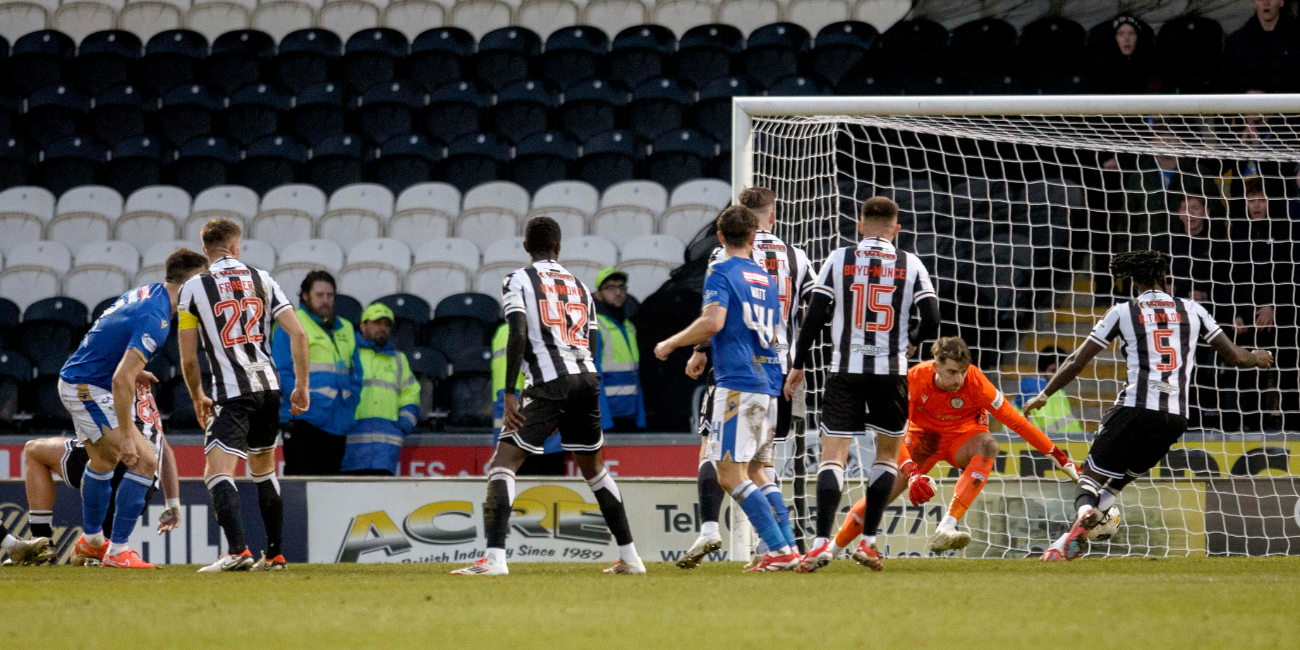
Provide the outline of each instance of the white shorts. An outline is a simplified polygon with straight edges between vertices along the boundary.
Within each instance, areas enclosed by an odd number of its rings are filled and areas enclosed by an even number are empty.
[[[61,401],[71,416],[78,441],[96,443],[100,440],[105,430],[114,430],[118,428],[112,392],[89,384],[70,385],[61,379],[58,382],[58,390]]]
[[[714,461],[723,460],[744,463],[752,461],[771,462],[777,417],[778,400],[775,396],[737,391],[719,387],[714,389],[712,409],[713,421],[708,434],[704,459]]]

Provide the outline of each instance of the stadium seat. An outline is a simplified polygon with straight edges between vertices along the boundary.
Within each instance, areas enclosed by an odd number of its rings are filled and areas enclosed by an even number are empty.
[[[248,145],[244,158],[238,165],[234,177],[236,183],[248,187],[258,194],[264,194],[274,188],[295,182],[301,175],[300,171],[308,161],[308,147],[291,135],[268,135]]]
[[[455,187],[443,182],[424,182],[407,187],[397,197],[393,215],[389,222],[387,236],[406,242],[418,252],[426,242],[450,237],[453,223],[460,212],[461,194]]]
[[[716,3],[706,0],[659,0],[654,3],[652,18],[649,22],[661,25],[669,29],[676,34],[684,34],[695,27],[716,23]]]
[[[444,179],[463,192],[482,184],[491,182],[504,176],[506,171],[511,152],[509,144],[491,133],[479,133],[463,136],[450,143],[448,150],[448,156],[444,164]]]
[[[382,296],[402,292],[404,278],[411,265],[411,253],[406,244],[395,239],[378,238],[361,241],[350,247],[347,252],[348,263],[338,274],[338,291],[353,296],[365,306]]]
[[[61,84],[55,84],[38,89],[28,98],[26,111],[23,116],[24,130],[27,136],[43,147],[76,134],[90,107],[90,100],[73,87]]]
[[[416,114],[424,108],[423,93],[417,90],[417,85],[403,81],[393,81],[371,86],[359,100],[353,116],[359,132],[370,144],[381,145],[399,136],[412,133]]]
[[[70,136],[45,146],[42,152],[42,158],[36,169],[37,182],[59,196],[73,187],[95,183],[100,168],[107,159],[107,153],[103,146],[90,138],[79,136]]]
[[[668,201],[669,207],[661,213],[659,232],[674,237],[688,245],[703,227],[715,220],[719,212],[731,203],[731,188],[727,183],[713,179],[699,179],[680,184],[674,189]]]
[[[593,78],[580,81],[566,88],[564,95],[564,103],[560,106],[556,116],[559,128],[570,134],[580,142],[605,132],[618,128],[622,121],[622,112],[628,101],[628,93],[608,80]]]
[[[208,82],[222,89],[225,94],[233,96],[239,89],[266,79],[265,75],[275,51],[275,42],[268,34],[255,30],[240,29],[222,34],[213,41],[210,55],[207,60]]]
[[[416,251],[413,265],[408,273],[406,283],[407,291],[424,299],[430,304],[437,304],[449,295],[467,292],[472,289],[472,281],[480,264],[480,251],[471,241],[457,238],[440,238],[425,242]]]
[[[255,141],[281,131],[281,116],[291,108],[292,96],[272,84],[264,83],[253,83],[235,91],[221,115],[225,134],[245,148]]]
[[[307,165],[307,181],[329,194],[344,186],[362,182],[364,164],[374,157],[373,149],[364,145],[361,137],[350,134],[342,134],[326,138],[314,144],[312,148],[312,156]]]
[[[831,88],[825,86],[819,78],[801,75],[793,75],[781,79],[774,83],[768,90],[768,96],[815,96],[832,94]],[[937,89],[932,92],[910,92],[913,88],[917,87],[915,83],[908,86],[907,94],[948,94]],[[938,86],[942,86],[945,82],[944,77],[935,77],[932,82]]]
[[[340,188],[330,195],[327,208],[318,225],[319,238],[337,242],[346,252],[359,242],[380,237],[393,213],[394,199],[393,193],[384,186],[371,183],[359,183]]]
[[[601,71],[604,58],[609,48],[609,38],[605,33],[594,27],[579,24],[575,21],[558,25],[545,42],[545,48],[537,63],[539,77],[559,88],[568,88],[579,81],[597,76]],[[535,27],[544,34],[552,30],[542,29],[539,23],[520,21]],[[539,0],[531,0],[525,7],[542,7]]]
[[[475,76],[494,90],[498,91],[511,84],[529,77],[531,62],[539,56],[542,44],[540,37],[531,30],[521,27],[503,27],[481,35],[478,46],[478,50],[472,61]],[[467,30],[476,34],[473,29]]]
[[[532,209],[526,216],[524,222],[536,216],[547,216],[555,220],[566,235],[578,236],[586,234],[589,222],[598,209],[599,192],[591,185],[582,181],[566,181],[553,182],[535,191],[532,203]]]
[[[22,310],[10,299],[0,297],[0,341],[7,341],[9,333],[20,323]]]
[[[423,32],[412,38],[410,52],[405,61],[408,78],[412,81],[421,84],[427,91],[431,92],[463,79],[467,64],[475,49],[475,38],[463,29],[452,27],[438,27]]]
[[[199,80],[204,62],[209,52],[209,43],[203,34],[187,29],[174,29],[160,32],[151,37],[146,44],[144,57],[141,62],[141,73],[142,85],[150,91],[151,96],[160,96],[179,86],[193,84]]]
[[[606,59],[606,64],[610,78],[617,81],[625,88],[634,88],[648,79],[666,75],[676,46],[676,38],[672,31],[662,25],[644,24],[634,24],[617,32]]]
[[[407,54],[409,46],[406,36],[394,29],[373,27],[355,32],[348,38],[341,64],[343,78],[354,92],[365,93],[372,85],[392,82],[397,78],[401,61]],[[373,8],[378,14],[378,7],[362,0],[333,0],[329,5],[341,9],[349,6]],[[339,4],[344,1],[350,4]]]
[[[602,191],[615,183],[635,178],[646,153],[646,144],[638,135],[628,130],[615,130],[600,134],[584,142],[583,153],[576,166],[575,175],[577,179],[586,181]]]
[[[572,167],[578,158],[579,146],[576,142],[560,131],[548,131],[532,135],[516,144],[515,155],[511,160],[509,178],[530,192],[535,192],[540,188],[550,183],[560,181],[568,178]]]
[[[361,316],[364,310],[364,306],[357,300],[351,296],[340,293],[336,293],[335,298],[335,314],[339,317],[346,319],[356,327],[360,322]],[[293,294],[295,301],[300,294],[301,280],[299,284],[286,291],[286,294]]]
[[[33,364],[36,368],[36,376],[30,383],[30,393],[32,397],[32,411],[33,417],[29,424],[44,428],[70,428],[72,424],[71,416],[63,405],[57,387],[61,367],[70,355],[69,351],[59,351],[47,355],[38,362]]]
[[[475,349],[461,350],[451,356],[452,372],[444,383],[450,408],[445,426],[449,431],[462,430],[482,430],[492,425],[493,416],[492,383],[490,364],[492,353],[488,346]]]
[[[1016,30],[1009,22],[996,18],[983,18],[962,24],[952,31],[951,40],[952,74],[961,77],[965,86],[972,88],[987,84],[990,80],[1007,76],[1019,67],[1015,58]]]
[[[489,131],[494,131],[512,142],[518,142],[527,137],[547,130],[550,125],[550,114],[560,106],[560,92],[548,87],[546,83],[533,79],[518,81],[501,89],[498,94],[496,103],[491,112]]]
[[[853,14],[852,7],[853,3],[846,0],[791,0],[785,12],[786,17],[789,22],[800,25],[810,33],[816,33],[829,25],[850,20]]]
[[[0,254],[7,255],[17,245],[40,241],[45,227],[54,218],[55,196],[45,188],[33,186],[17,186],[0,191]]]
[[[0,296],[4,296],[24,310],[37,301],[60,293],[62,276],[72,267],[72,257],[66,246],[56,241],[39,241],[15,245],[5,253],[5,267],[0,273]]]
[[[77,57],[73,66],[72,79],[73,85],[92,96],[107,88],[129,82],[136,63],[142,56],[143,45],[137,35],[116,29],[91,33],[79,44]]]
[[[74,0],[62,2],[50,19],[50,27],[67,35],[75,41],[81,43],[94,33],[113,29],[117,21],[117,12],[125,5],[125,0]]]
[[[402,32],[409,42],[413,42],[422,34],[442,27],[446,20],[446,10],[442,4],[428,0],[397,0],[388,4],[384,10],[383,24]]]
[[[443,148],[440,143],[431,142],[427,136],[416,134],[399,135],[383,145],[380,156],[371,164],[370,174],[373,180],[389,189],[396,194],[411,186],[429,181],[434,175],[442,158]]]
[[[279,252],[277,265],[272,273],[273,279],[288,293],[295,294],[308,273],[313,270],[324,270],[336,275],[343,267],[345,256],[341,247],[333,241],[318,239],[312,239],[291,244]]]
[[[320,0],[275,0],[271,2],[260,2],[252,13],[250,23],[251,28],[265,32],[278,41],[282,41],[284,37],[294,32],[311,28],[316,24],[316,14],[323,4]]]
[[[88,116],[90,134],[108,147],[113,148],[126,139],[145,135],[146,125],[155,109],[155,105],[144,97],[137,86],[129,85],[120,85],[104,90],[96,95]]]
[[[214,40],[224,33],[250,28],[252,12],[258,7],[256,0],[194,0],[186,16],[184,23],[190,29],[201,34],[210,41]]]
[[[919,79],[928,79],[944,75],[949,67],[948,32],[942,25],[929,19],[919,18],[896,22],[878,38],[878,46],[885,72],[894,86],[905,86]]]
[[[622,247],[622,260],[616,268],[628,274],[628,294],[643,301],[656,291],[668,278],[672,271],[685,262],[684,245],[676,238],[665,235],[649,235],[632,240]]]
[[[88,243],[105,241],[109,239],[115,223],[123,212],[123,200],[121,195],[111,188],[105,186],[87,185],[73,188],[61,194],[56,205],[55,216],[46,229],[46,239],[61,243],[70,250],[79,250]]]
[[[779,79],[800,73],[801,61],[808,51],[811,39],[809,33],[802,27],[793,23],[773,23],[754,30],[747,40],[747,46],[740,56],[739,66],[741,73],[754,78],[766,88],[771,88]]]
[[[685,126],[688,113],[695,102],[695,89],[686,81],[674,78],[661,77],[645,81],[633,91],[632,99],[626,110],[627,127],[642,137],[651,140],[665,133]]]
[[[4,38],[7,43],[16,43],[22,36],[44,30],[48,25],[48,19],[58,7],[58,2],[54,0],[13,0],[0,4],[0,38]]]
[[[237,143],[223,137],[199,136],[180,146],[171,168],[172,183],[196,196],[205,190],[229,183],[234,176],[233,169],[240,161],[240,152]]]
[[[464,29],[472,34],[481,41],[493,31],[506,28],[510,25],[514,10],[518,3],[504,0],[455,0],[447,21],[450,25]]]
[[[712,161],[717,155],[717,144],[707,136],[696,130],[690,129],[680,129],[664,133],[654,140],[652,154],[646,158],[646,176],[668,188],[674,188],[678,185],[693,179],[710,176],[712,169]]]
[[[1031,84],[1042,85],[1049,79],[1059,78],[1063,74],[1077,74],[1084,68],[1086,30],[1076,22],[1063,17],[1049,16],[1032,22],[1021,30],[1016,57]]]
[[[526,190],[516,184],[506,181],[492,181],[474,187],[465,193],[461,213],[457,218],[455,230],[458,237],[469,240],[486,253],[490,245],[497,240],[513,237],[519,233],[522,219],[528,212],[530,198]]]
[[[346,122],[345,102],[341,85],[328,81],[306,86],[296,93],[294,105],[288,115],[289,132],[305,142],[314,145],[328,138],[344,134]]]
[[[330,31],[321,29],[302,29],[285,35],[279,42],[279,47],[273,63],[277,79],[296,92],[323,82],[330,81],[330,71],[335,62],[340,58],[342,51],[342,43],[339,36]]]
[[[499,303],[501,299],[501,289],[504,278],[520,268],[530,263],[530,255],[524,250],[522,237],[504,237],[493,242],[484,249],[483,262],[476,274],[475,283],[475,290],[480,293],[493,296]]]
[[[30,180],[34,180],[34,175],[28,172],[37,157],[36,152],[29,149],[24,140],[14,137],[0,139],[0,190],[27,184]]]
[[[733,76],[713,80],[701,90],[699,100],[695,105],[693,114],[696,127],[719,143],[724,143],[729,146],[732,126],[732,98],[738,96],[749,96],[761,94],[763,90],[762,86],[752,78],[743,76]]]
[[[566,231],[558,261],[591,291],[597,289],[594,285],[596,276],[602,269],[615,266],[618,261],[618,253],[616,245],[607,239],[596,236],[569,235]]]
[[[450,357],[460,350],[472,349],[488,345],[501,317],[500,298],[480,293],[462,293],[445,297],[437,303],[425,337],[433,348]],[[501,295],[501,286],[494,287],[497,296]]]
[[[258,211],[259,197],[251,189],[240,186],[227,185],[212,187],[195,194],[191,213],[187,219],[183,231],[183,238],[192,242],[199,242],[201,229],[211,219],[222,218],[232,221],[246,231]]]
[[[397,349],[406,351],[418,346],[430,318],[432,310],[430,304],[421,297],[407,293],[395,293],[380,297],[376,301],[389,307],[394,313],[395,318],[392,327],[390,339]]]
[[[315,229],[315,223],[325,214],[327,201],[325,194],[317,187],[305,184],[287,184],[275,188],[265,193],[260,204],[260,210],[251,225],[250,233],[253,238],[269,244],[277,251],[283,251],[289,245],[310,239]]]
[[[134,286],[163,282],[165,278],[165,264],[166,258],[178,249],[184,247],[199,252],[197,242],[177,240],[155,242],[145,249],[140,267],[134,279]]]
[[[675,57],[676,74],[690,81],[697,87],[702,87],[710,81],[733,74],[733,60],[743,50],[744,38],[743,33],[734,26],[723,24],[706,24],[693,27],[685,31],[679,42],[679,48]]]
[[[188,84],[174,88],[163,95],[158,115],[158,132],[169,145],[178,147],[196,138],[213,134],[217,123],[216,116],[225,107],[226,99],[218,88],[197,84]]]
[[[808,57],[808,69],[814,70],[833,85],[838,85],[850,71],[867,57],[878,36],[877,30],[868,23],[851,20],[828,24],[816,33],[815,45],[810,51]]]
[[[319,11],[317,23],[320,28],[329,29],[349,38],[361,32],[375,29],[380,25],[382,6],[381,2],[368,0],[328,0]]]
[[[1217,90],[1223,43],[1224,30],[1213,18],[1194,14],[1188,14],[1165,22],[1160,29],[1156,42],[1156,54],[1160,78],[1165,84],[1164,92],[1187,94],[1209,93]]]
[[[126,200],[122,215],[115,222],[114,239],[132,244],[139,251],[149,251],[153,243],[175,241],[180,229],[180,224],[184,223],[191,211],[191,197],[181,188],[163,185],[154,185],[141,188],[130,194]]]
[[[722,0],[718,5],[716,22],[735,26],[744,33],[751,33],[766,25],[777,23],[781,18],[783,11],[783,5],[775,0]]]
[[[75,256],[75,265],[64,277],[62,294],[86,305],[94,305],[107,298],[118,296],[131,288],[140,266],[140,254],[130,243],[118,241],[100,241],[88,243],[80,248]]]
[[[454,142],[462,137],[481,132],[485,122],[484,118],[493,102],[492,92],[486,87],[473,80],[465,80],[452,83],[430,92],[430,103],[426,108],[421,118],[422,131],[437,140],[447,143]]]
[[[0,90],[0,138],[8,138],[14,134],[16,128],[19,124],[19,115],[22,103],[21,98],[13,96],[8,89]],[[4,50],[5,44],[0,41],[0,50]],[[5,57],[0,57],[1,63]]]
[[[106,185],[116,190],[121,194],[128,195],[143,187],[162,184],[165,161],[163,145],[158,136],[134,136],[119,142],[112,150],[111,157],[102,167],[102,176]]]
[[[27,392],[27,385],[33,377],[33,370],[29,361],[18,353],[0,350],[0,431],[11,433],[16,430],[17,422],[15,417],[20,410],[27,410],[27,406],[19,398]],[[4,16],[3,5],[0,5],[0,17]]]
[[[624,181],[608,187],[601,196],[599,211],[594,215],[591,232],[595,235],[611,241],[620,246],[633,239],[653,233],[658,215],[664,211],[667,203],[667,191],[654,181]]]
[[[155,35],[163,31],[180,28],[184,23],[184,17],[192,4],[186,0],[132,0],[118,13],[118,28],[131,33],[146,42]]]
[[[7,67],[10,86],[21,96],[30,96],[36,89],[53,84],[57,84],[65,80],[64,73],[73,60],[75,49],[75,42],[63,33],[51,30],[42,30],[25,34],[14,41]]]
[[[446,377],[449,363],[442,353],[434,349],[426,347],[414,347],[406,351],[411,370],[421,383],[420,414],[417,422],[423,422],[432,417],[432,413],[439,401],[437,398],[439,382],[443,381]]]

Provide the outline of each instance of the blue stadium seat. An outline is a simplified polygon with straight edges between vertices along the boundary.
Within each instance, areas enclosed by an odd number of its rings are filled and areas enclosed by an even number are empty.
[[[119,30],[108,30],[93,33],[85,37],[80,43],[72,74],[73,84],[89,95],[94,95],[110,87],[130,82],[136,64],[142,56],[143,45],[138,37],[131,32]]]
[[[161,96],[177,86],[195,83],[200,80],[202,69],[209,52],[208,40],[198,32],[182,29],[161,31],[147,41],[141,65],[143,85],[154,96]]]
[[[501,308],[497,300],[491,296],[480,293],[471,292],[452,295],[442,299],[434,308],[433,316],[435,319],[457,317],[477,319],[494,327],[502,319]]]
[[[945,74],[949,63],[948,49],[949,33],[942,25],[929,19],[919,18],[900,21],[889,28],[878,40],[883,67],[891,78],[891,83],[897,86],[906,86],[915,79],[923,79]]]
[[[1013,74],[1018,69],[1015,46],[1017,34],[1012,24],[997,18],[983,18],[962,24],[953,30],[951,37],[952,74],[960,77],[964,86],[973,90],[977,87],[993,90],[999,88],[998,82]],[[985,94],[976,90],[974,94]]]
[[[51,143],[77,133],[91,106],[89,99],[73,87],[62,84],[55,84],[38,89],[29,96],[23,120],[25,134],[41,146],[47,146]]]
[[[258,139],[281,132],[281,116],[289,111],[292,105],[292,96],[271,83],[254,83],[237,90],[230,98],[229,103],[222,113],[222,120],[225,134],[245,147]]]
[[[756,29],[748,38],[746,48],[741,54],[739,64],[740,72],[757,80],[766,88],[771,88],[778,80],[793,75],[799,74],[802,59],[809,49],[811,38],[806,29],[794,23],[773,23]]]
[[[497,92],[509,84],[531,77],[531,61],[539,56],[542,43],[540,37],[530,30],[522,27],[505,27],[488,32],[479,41],[478,50],[473,59],[474,76]]]
[[[281,41],[273,63],[277,79],[295,92],[331,79],[331,70],[341,55],[342,43],[339,36],[328,30],[312,28],[293,31],[285,36]]]
[[[430,93],[430,103],[421,118],[422,131],[435,139],[445,142],[452,142],[464,136],[481,131],[485,122],[485,117],[492,104],[492,93],[490,89],[474,80],[465,80],[448,84]]]
[[[357,31],[348,38],[341,65],[343,79],[356,93],[364,93],[375,84],[391,82],[398,77],[399,67],[408,52],[408,43],[406,37],[399,31],[387,28],[370,28]]]
[[[1165,21],[1160,29],[1156,42],[1158,68],[1160,76],[1166,85],[1164,92],[1190,94],[1214,92],[1218,86],[1218,75],[1223,48],[1224,30],[1213,18],[1192,14]]]
[[[405,351],[410,350],[421,344],[422,335],[432,312],[430,305],[424,299],[412,294],[401,293],[381,297],[376,301],[386,305],[393,310],[396,321],[393,324],[391,339],[397,348]]]
[[[359,133],[371,143],[376,145],[388,142],[392,138],[412,132],[416,116],[424,107],[423,93],[417,90],[417,85],[404,81],[393,81],[371,86],[360,99],[354,113],[354,119]]]
[[[100,144],[87,136],[70,136],[44,147],[42,159],[37,168],[38,184],[49,190],[56,196],[76,186],[96,184],[98,168],[107,160],[107,150]]]
[[[158,136],[145,135],[128,138],[116,144],[111,150],[112,155],[101,169],[104,184],[116,190],[123,196],[128,196],[136,190],[146,186],[162,184],[166,165],[166,159],[163,144]]]
[[[1036,78],[1035,88],[1042,94],[1057,95],[1090,94],[1095,92],[1093,82],[1087,75],[1081,72],[1064,70],[1053,74],[1045,74]]]
[[[307,165],[306,182],[316,185],[328,196],[342,186],[362,182],[365,163],[374,158],[373,148],[364,145],[362,137],[352,134],[342,134],[326,138],[312,145],[312,156]]]
[[[418,35],[411,44],[410,52],[405,61],[408,78],[412,81],[422,85],[427,91],[431,92],[464,78],[466,65],[475,50],[475,42],[471,33],[456,27],[442,27],[428,30]]]
[[[1028,83],[1035,86],[1042,86],[1050,81],[1059,82],[1066,75],[1073,76],[1080,73],[1084,67],[1086,32],[1080,24],[1064,17],[1048,16],[1032,22],[1021,30],[1016,58],[1020,63]]]
[[[987,72],[978,74],[972,79],[967,80],[967,88],[972,95],[1014,95],[1031,94],[1037,90],[1025,85],[1018,73],[1006,72],[999,74]]]
[[[288,116],[289,132],[306,142],[313,145],[325,139],[343,134],[346,130],[347,115],[345,109],[345,99],[341,84],[325,81],[298,90],[293,107]]]
[[[815,96],[832,94],[830,88],[825,85],[824,81],[815,77],[802,75],[792,75],[776,82],[769,89],[768,94],[772,96]]]
[[[883,95],[898,94],[898,86],[888,68],[883,57],[878,50],[874,50],[863,58],[847,73],[835,87],[836,94],[849,96],[868,95]]]
[[[426,347],[417,347],[406,351],[411,370],[421,381],[422,385],[421,398],[421,414],[427,413],[442,402],[437,398],[439,383],[446,379],[449,363],[445,355],[434,349]]]
[[[233,167],[240,162],[240,151],[237,143],[224,137],[216,136],[200,136],[182,144],[176,152],[175,160],[171,166],[171,184],[180,187],[193,196],[211,187],[228,184],[233,175]]]
[[[636,178],[646,154],[646,145],[644,140],[634,132],[629,130],[616,130],[596,135],[583,143],[583,154],[579,159],[575,167],[574,178],[590,183],[601,191],[616,183]]]
[[[701,87],[713,79],[732,75],[733,60],[744,48],[744,36],[735,26],[721,24],[706,24],[691,28],[682,35],[675,58],[675,67],[677,75],[691,81],[697,87]]]
[[[537,63],[539,77],[559,88],[566,88],[579,81],[598,76],[610,44],[608,36],[598,28],[585,25],[576,25],[557,30],[546,39],[545,48]]]
[[[489,130],[497,132],[512,142],[517,142],[531,135],[547,130],[551,125],[551,113],[560,106],[559,92],[540,80],[528,79],[507,86],[499,91],[496,104],[491,111]]]
[[[235,174],[236,183],[250,188],[261,195],[278,186],[293,183],[298,179],[308,159],[308,147],[291,135],[275,134],[263,137],[249,144]]]
[[[21,398],[32,378],[32,367],[25,357],[17,353],[0,349],[0,431],[13,432],[18,424],[14,416],[23,408]]]
[[[32,380],[30,389],[33,400],[33,417],[30,424],[37,427],[58,428],[69,428],[72,424],[71,417],[62,403],[57,386],[60,371],[70,354],[66,351],[48,355],[40,361],[33,364],[36,368],[36,377]]]
[[[428,181],[436,177],[443,152],[442,143],[433,142],[426,136],[418,134],[406,134],[397,136],[383,145],[379,156],[370,166],[372,180],[388,188],[396,195],[411,185]]]
[[[16,303],[6,298],[0,297],[0,349],[6,345],[10,331],[18,325],[21,319],[21,310]]]
[[[491,347],[484,346],[477,349],[460,351],[451,358],[452,373],[442,384],[446,400],[451,408],[445,425],[449,431],[464,430],[480,430],[491,427],[493,418],[492,377],[490,369]]]
[[[225,97],[218,88],[197,84],[177,86],[163,96],[158,114],[158,130],[163,139],[173,146],[178,146],[197,137],[214,133],[217,115],[224,107]]]
[[[139,87],[130,85],[119,85],[102,91],[95,96],[93,105],[88,116],[89,130],[94,137],[110,147],[114,147],[126,139],[143,135],[152,119],[156,106],[153,102],[147,101]]]
[[[602,133],[619,127],[622,122],[622,111],[628,102],[628,93],[620,86],[606,79],[586,79],[568,87],[564,94],[564,104],[560,106],[557,113],[558,127],[581,141]]]
[[[12,335],[16,349],[34,365],[38,365],[49,356],[69,353],[78,345],[81,334],[88,324],[88,311],[86,306],[72,298],[52,297],[36,301],[27,307],[23,315],[23,322],[16,328]]]
[[[491,338],[501,317],[499,304],[492,297],[478,293],[466,293],[449,296],[438,303],[429,322],[423,337],[435,349],[454,360],[458,353],[467,350],[476,350],[490,345]]]
[[[359,326],[361,314],[364,312],[364,306],[352,296],[344,294],[336,294],[335,299],[335,312],[337,316],[347,319],[355,327]],[[300,287],[292,287],[290,288],[285,288],[286,293],[293,293],[292,300],[297,302],[299,297],[298,294]]]
[[[817,33],[814,46],[810,51],[808,57],[808,66],[810,70],[815,70],[833,85],[838,85],[852,69],[867,57],[878,36],[877,30],[868,23],[857,21],[842,21],[826,25]]]
[[[624,87],[633,88],[648,79],[665,75],[669,70],[678,40],[670,29],[661,25],[647,24],[625,28],[615,36],[606,60],[609,77],[617,81]]]
[[[448,148],[448,156],[444,164],[444,180],[458,189],[463,193],[477,185],[502,178],[505,174],[507,164],[510,158],[510,145],[493,133],[478,133],[463,136],[452,142]]]
[[[561,131],[548,131],[530,136],[516,144],[514,157],[510,163],[510,179],[532,194],[543,186],[552,182],[569,178],[571,170],[578,157],[579,144]]]
[[[21,138],[11,136],[0,140],[0,189],[28,184],[29,175],[28,170],[37,158],[37,149],[28,147],[27,143]]]
[[[0,88],[0,138],[7,138],[14,134],[14,128],[19,119],[19,115],[22,104],[21,99],[12,95],[6,88]],[[0,65],[4,65],[1,61]]]
[[[717,145],[713,140],[699,131],[691,129],[678,129],[662,134],[654,140],[652,154],[646,159],[646,177],[659,183],[670,190],[683,182],[712,175],[712,164],[717,152]]]
[[[761,94],[764,89],[758,82],[748,77],[734,76],[713,80],[700,91],[700,98],[694,109],[694,122],[696,127],[719,143],[730,144],[732,124],[732,98],[738,96],[749,96]]]
[[[64,81],[66,72],[74,57],[75,45],[71,38],[60,32],[52,30],[42,30],[24,35],[14,43],[6,66],[10,85],[20,96],[27,96],[39,88]]]
[[[249,29],[242,29],[223,33],[212,42],[211,53],[207,60],[208,82],[220,88],[228,95],[250,84],[268,79],[267,72],[276,50],[275,42],[269,34],[261,31]]]
[[[648,139],[653,139],[663,133],[686,126],[686,117],[695,101],[695,89],[688,80],[665,77],[649,79],[636,88],[626,111],[628,128]]]

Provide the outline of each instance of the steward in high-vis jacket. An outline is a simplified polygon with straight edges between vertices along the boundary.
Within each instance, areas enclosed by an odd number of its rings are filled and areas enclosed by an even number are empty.
[[[374,303],[367,308],[361,317],[360,332],[356,340],[362,371],[361,397],[355,413],[355,425],[348,434],[345,454],[342,465],[343,473],[366,475],[398,475],[399,458],[405,435],[413,431],[419,417],[420,385],[412,370],[405,354],[396,350],[390,339],[394,317],[390,308],[381,303]]]
[[[596,367],[601,376],[600,402],[602,415],[602,427],[606,430],[623,430],[644,429],[646,425],[644,402],[639,379],[639,353],[635,327],[625,309],[627,302],[627,274],[612,268],[605,268],[596,276],[596,289],[592,294],[596,304],[598,333],[594,348]]]

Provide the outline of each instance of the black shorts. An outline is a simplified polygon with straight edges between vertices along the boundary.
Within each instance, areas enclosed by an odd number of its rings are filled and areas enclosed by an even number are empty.
[[[777,398],[777,419],[776,423],[774,441],[782,442],[788,439],[792,421],[792,401],[786,398],[783,391]],[[700,407],[700,421],[696,431],[703,437],[707,437],[711,430],[713,397],[715,388],[714,384],[709,384],[703,395],[703,402]]]
[[[275,450],[279,426],[281,393],[277,389],[241,395],[213,405],[213,416],[205,433],[205,453],[217,448],[246,460],[248,453],[262,453]]]
[[[570,452],[589,453],[599,451],[604,443],[599,402],[600,387],[598,374],[564,375],[552,381],[526,387],[520,398],[520,411],[525,420],[524,426],[518,431],[502,431],[499,440],[534,454],[543,454],[545,440],[558,429],[561,437],[561,449]]]
[[[1130,480],[1144,474],[1159,463],[1168,453],[1172,445],[1178,441],[1186,430],[1188,422],[1184,416],[1143,408],[1119,406],[1113,408],[1104,416],[1085,462],[1088,469],[1113,480]]]
[[[821,405],[821,430],[824,435],[835,437],[849,437],[869,432],[894,437],[904,436],[908,414],[908,379],[906,375],[885,375],[842,373],[830,373],[826,380]]]
[[[83,446],[78,446],[72,438],[66,440],[64,444],[65,450],[60,462],[60,472],[65,483],[70,487],[79,491],[81,486],[82,478],[89,459],[88,453]],[[128,470],[125,464],[119,463],[114,470],[113,477],[111,484],[114,492]],[[158,486],[158,479],[155,477],[146,494],[145,500],[146,504],[150,501]]]

